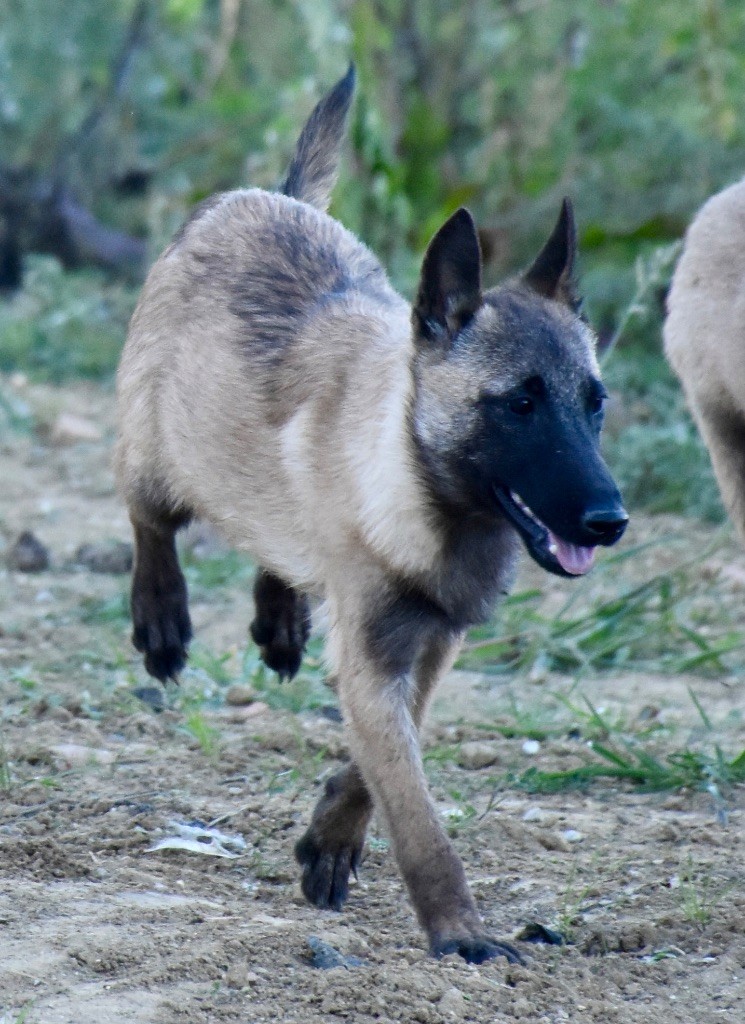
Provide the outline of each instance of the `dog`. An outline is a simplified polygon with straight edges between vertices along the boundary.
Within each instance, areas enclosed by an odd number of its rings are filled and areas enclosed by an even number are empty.
[[[130,513],[136,543],[132,590],[133,639],[150,673],[162,681],[179,674],[191,635],[186,587],[175,550],[175,532],[194,517],[209,521],[258,562],[252,633],[268,666],[289,677],[298,670],[309,627],[308,595],[322,595],[330,611],[327,656],[337,687],[353,759],[329,781],[296,851],[305,896],[318,907],[341,908],[358,865],[373,805],[386,821],[399,867],[434,956],[454,952],[475,963],[500,955],[518,962],[519,951],[486,933],[460,863],[428,794],[417,735],[432,689],[454,660],[467,627],[488,619],[499,596],[511,586],[521,541],[538,564],[560,576],[580,576],[591,567],[596,546],[615,544],[628,522],[620,494],[598,450],[604,398],[591,330],[580,315],[573,275],[577,234],[568,200],[547,243],[526,273],[495,290],[482,290],[480,248],[471,214],[461,208],[437,231],[426,252],[413,308],[393,288],[379,262],[359,240],[326,214],[354,86],[353,67],[310,115],[279,193],[247,188],[217,196],[200,205],[150,271],[133,318],[118,374],[117,479]]]
[[[727,188],[707,201],[695,217],[687,232],[682,253],[675,270],[667,302],[668,311],[663,331],[666,357],[681,382],[690,408],[710,455],[724,505],[741,538],[745,544],[745,269],[743,263],[745,244],[745,184],[745,179]]]

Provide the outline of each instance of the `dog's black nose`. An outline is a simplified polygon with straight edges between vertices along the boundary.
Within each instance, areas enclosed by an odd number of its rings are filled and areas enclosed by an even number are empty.
[[[628,516],[624,508],[620,506],[610,508],[591,509],[585,512],[582,517],[582,524],[584,528],[596,543],[608,546],[617,542],[623,534],[628,523]]]

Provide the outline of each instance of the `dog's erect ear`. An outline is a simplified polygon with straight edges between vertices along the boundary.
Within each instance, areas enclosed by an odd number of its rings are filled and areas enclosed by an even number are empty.
[[[569,199],[565,197],[558,220],[550,237],[532,265],[524,275],[524,281],[535,291],[544,296],[564,303],[575,311],[579,310],[580,303],[574,279],[574,269],[577,247],[576,229],[572,205]]]
[[[417,297],[413,309],[413,319],[415,338],[420,345],[431,344],[447,347],[457,332],[467,324],[481,304],[481,255],[476,228],[470,212],[462,207],[448,219],[432,239],[424,258]]]

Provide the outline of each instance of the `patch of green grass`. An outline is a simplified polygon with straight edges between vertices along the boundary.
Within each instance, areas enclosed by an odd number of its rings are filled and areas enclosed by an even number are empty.
[[[204,557],[197,557],[186,549],[181,556],[184,572],[190,587],[200,587],[206,589],[212,589],[230,584],[249,583],[254,571],[251,561],[243,554],[232,550]]]
[[[312,637],[299,673],[291,680],[282,680],[261,661],[257,648],[249,641],[242,654],[236,657],[235,651],[216,653],[201,643],[195,643],[190,650],[189,661],[181,677],[179,687],[173,690],[175,704],[184,715],[194,714],[199,716],[204,708],[218,708],[224,702],[224,690],[232,683],[248,685],[254,690],[258,698],[273,708],[298,713],[319,708],[335,702],[335,696],[326,683],[321,657],[322,639]]]
[[[126,326],[134,306],[138,289],[113,282],[102,273],[91,271],[65,272],[57,260],[48,256],[28,255],[22,290],[0,306],[0,371],[22,370],[35,379],[57,383],[78,377],[103,378],[113,375],[126,332]]]
[[[15,394],[0,381],[0,426],[5,430],[11,430],[28,433],[34,428],[34,418],[30,408],[25,401]]]
[[[445,822],[447,831],[451,838],[456,837],[458,833],[466,829],[477,818],[477,809],[460,790],[450,789],[447,795],[455,802],[456,806],[447,810],[444,815]]]
[[[17,685],[20,691],[25,695],[34,693],[37,689],[39,685],[39,681],[37,677],[32,674],[31,666],[26,666],[13,670],[10,674],[10,680]]]
[[[596,882],[596,871],[589,873],[587,877],[591,877],[593,881],[586,881],[583,885],[578,884],[578,864],[575,859],[571,864],[566,884],[561,896],[558,914],[554,923],[556,929],[564,939],[565,943],[573,943],[576,938],[576,930],[586,906],[588,896]]]
[[[609,461],[629,508],[642,508],[653,514],[670,513],[693,515],[707,522],[722,523],[725,515],[707,451],[690,417],[682,407],[682,401],[677,390],[669,389],[669,413],[664,422],[632,422],[614,439],[610,440],[606,448]]]
[[[508,597],[501,606],[496,622],[472,631],[458,666],[488,673],[500,673],[531,670],[536,665],[547,670],[581,675],[606,670],[633,670],[680,675],[687,672],[725,674],[745,669],[745,634],[721,614],[721,606],[715,602],[705,608],[701,600],[701,564],[715,550],[713,546],[669,570],[652,575],[641,582],[613,582],[624,563],[651,545],[642,545],[607,557],[596,571],[595,578],[577,581],[568,600],[552,615],[541,611],[542,590],[530,590]],[[599,601],[588,600],[601,573],[609,579],[616,593]]]
[[[734,883],[717,884],[709,873],[698,868],[689,856],[679,872],[679,884],[674,890],[685,920],[702,929],[711,922],[715,908],[734,888]]]
[[[3,1015],[0,1019],[0,1024],[28,1024],[29,1015],[33,1007],[33,1003],[29,1002],[14,1016]]]
[[[7,792],[11,789],[12,783],[12,778],[9,759],[2,734],[0,734],[0,790]]]
[[[695,750],[685,747],[661,756],[655,756],[641,745],[631,740],[602,743],[591,741],[588,747],[591,752],[584,764],[568,770],[548,771],[532,767],[519,775],[510,777],[512,783],[531,793],[549,793],[575,788],[585,788],[597,779],[611,779],[628,783],[645,791],[658,791],[688,789],[710,789],[745,783],[745,750],[731,758],[726,757],[718,745],[711,752]]]
[[[280,681],[278,675],[267,668],[261,660],[257,650],[253,645],[249,645],[244,652],[240,680],[252,686],[263,701],[273,708],[284,709],[295,713],[316,709],[335,702],[335,696],[325,682],[326,678],[322,658],[322,640],[318,638],[311,638],[299,673],[291,680]]]
[[[208,723],[199,709],[192,709],[185,717],[183,728],[197,740],[202,751],[209,758],[215,757],[218,752],[220,735],[218,729]]]
[[[130,620],[130,614],[128,596],[124,592],[112,598],[83,597],[80,603],[80,616],[83,622],[98,625],[113,623],[119,624]]]
[[[189,670],[205,674],[215,683],[219,686],[227,686],[234,681],[234,673],[230,666],[231,661],[233,656],[231,652],[225,652],[221,654],[216,654],[202,644],[196,644],[189,650]]]
[[[727,720],[716,725],[689,687],[690,696],[704,725],[704,734],[696,747],[689,744],[673,746],[669,732],[659,720],[637,719],[630,723],[621,712],[611,718],[583,697],[584,706],[571,698],[573,686],[568,693],[548,692],[535,706],[541,710],[544,723],[542,730],[532,729],[527,733],[519,726],[522,710],[517,708],[518,722],[513,729],[509,721],[510,711],[498,714],[493,721],[473,727],[491,735],[535,738],[542,740],[570,736],[577,740],[577,756],[581,763],[567,769],[555,770],[543,769],[534,764],[526,770],[490,777],[487,784],[496,793],[514,787],[533,793],[548,793],[587,788],[599,781],[612,780],[647,792],[688,789],[709,791],[719,819],[726,822],[728,810],[726,798],[734,785],[745,784],[745,750],[729,755],[713,737],[727,725]],[[436,766],[457,763],[459,744],[442,744],[425,751],[424,760]],[[515,708],[515,700],[510,698],[509,708]]]

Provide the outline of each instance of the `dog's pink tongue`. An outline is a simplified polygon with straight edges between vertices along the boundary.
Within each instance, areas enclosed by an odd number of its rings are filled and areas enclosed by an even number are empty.
[[[564,570],[571,575],[583,575],[593,566],[596,548],[571,544],[550,533],[550,540],[556,547],[555,556]]]

